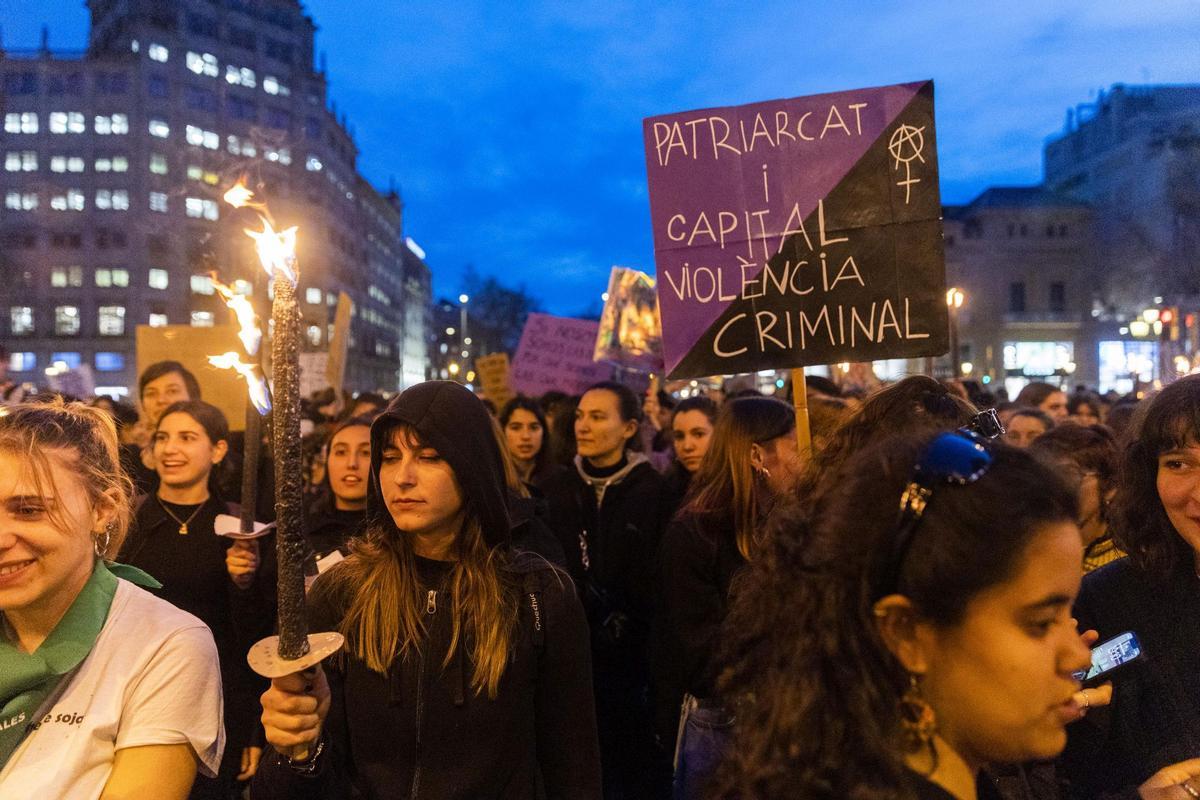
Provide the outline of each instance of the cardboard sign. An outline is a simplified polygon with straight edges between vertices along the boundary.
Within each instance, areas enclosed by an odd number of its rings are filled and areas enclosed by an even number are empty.
[[[340,292],[335,316],[334,331],[329,343],[328,358],[325,375],[328,384],[340,392],[343,388],[353,306],[353,302],[346,292]]]
[[[653,117],[643,121],[666,370],[672,379],[839,362],[940,355],[948,351],[948,322],[932,85],[929,81]]]
[[[601,361],[628,369],[645,372],[661,372],[663,365],[661,346],[661,330],[654,279],[641,271],[613,266],[607,292],[607,299],[601,319],[593,357],[595,361]]]
[[[328,353],[317,351],[299,353],[299,366],[300,374],[299,378],[300,394],[301,398],[307,399],[329,386],[327,377],[328,367]]]
[[[538,396],[554,389],[571,394],[578,394],[594,383],[609,379],[612,374],[612,367],[592,361],[599,325],[595,321],[558,317],[532,312],[527,319],[512,367],[510,381],[513,389],[522,394]]]
[[[159,361],[170,360],[177,361],[194,374],[200,386],[203,400],[217,407],[224,413],[231,430],[239,431],[245,428],[245,410],[248,399],[247,386],[235,371],[219,369],[208,363],[207,356],[230,352],[244,353],[236,326],[195,327],[182,325],[155,327],[138,325],[136,331],[137,369],[139,375],[150,365]]]
[[[494,403],[498,411],[515,396],[510,384],[510,365],[507,353],[503,352],[475,358],[475,367],[479,377],[479,382],[486,397]]]

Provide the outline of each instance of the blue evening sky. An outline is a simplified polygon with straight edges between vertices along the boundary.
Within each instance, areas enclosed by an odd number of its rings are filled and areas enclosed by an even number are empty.
[[[1012,0],[993,3],[958,0],[758,2],[539,2],[306,0],[318,28],[317,47],[328,54],[331,98],[350,116],[361,151],[360,170],[379,187],[395,176],[406,202],[405,231],[427,251],[438,295],[457,295],[464,264],[528,288],[552,311],[571,314],[589,305],[604,289],[611,264],[654,270],[641,133],[643,116],[929,78],[936,80],[939,153],[944,203],[967,202],[990,184],[1034,184],[1040,179],[1042,142],[1062,128],[1067,109],[1114,83],[1177,83],[1200,80],[1200,15],[1195,0]],[[0,0],[0,22],[6,47],[36,47],[41,26],[49,23],[53,48],[83,48],[88,14],[80,0]]]

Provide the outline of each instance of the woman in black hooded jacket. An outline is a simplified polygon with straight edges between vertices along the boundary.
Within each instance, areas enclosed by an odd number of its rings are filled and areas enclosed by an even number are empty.
[[[267,739],[272,745],[252,789],[254,798],[473,798],[599,798],[600,781],[586,621],[569,578],[539,557],[510,550],[503,468],[486,409],[468,390],[453,382],[426,382],[403,392],[373,424],[367,532],[351,543],[352,555],[316,579],[309,597],[310,630],[340,630],[347,638],[345,649],[311,679],[299,674],[276,680],[262,699]]]

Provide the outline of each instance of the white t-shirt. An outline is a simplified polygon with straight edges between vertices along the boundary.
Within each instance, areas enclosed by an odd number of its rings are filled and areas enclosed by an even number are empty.
[[[91,800],[99,797],[111,773],[116,750],[151,745],[189,744],[198,757],[200,773],[214,777],[224,748],[223,705],[218,656],[210,630],[200,620],[129,582],[120,580],[105,624],[93,648],[59,698],[13,754],[0,775],[0,798],[21,798]]]

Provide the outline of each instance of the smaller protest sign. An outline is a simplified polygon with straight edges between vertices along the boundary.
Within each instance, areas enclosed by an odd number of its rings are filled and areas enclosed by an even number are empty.
[[[610,363],[623,368],[645,372],[661,372],[663,367],[661,329],[654,279],[645,273],[629,268],[613,267],[607,291],[607,299],[600,323],[594,354],[594,361]]]
[[[475,359],[475,367],[478,374],[480,384],[486,397],[494,403],[499,411],[515,394],[510,386],[510,365],[507,353],[502,352],[479,357]]]
[[[314,352],[300,352],[299,357],[299,376],[300,394],[301,398],[311,398],[315,393],[324,389],[330,385],[327,377],[328,353],[318,351]]]
[[[532,312],[528,317],[512,366],[510,380],[513,391],[535,397],[553,389],[577,395],[592,384],[610,378],[612,374],[611,366],[594,362],[593,357],[599,326],[596,321],[560,317]]]
[[[236,371],[216,368],[209,363],[208,356],[232,352],[242,352],[242,345],[238,337],[238,328],[233,325],[206,327],[196,327],[181,325],[154,327],[139,324],[136,331],[137,369],[139,375],[150,365],[159,361],[170,360],[177,361],[194,374],[200,386],[203,399],[219,408],[224,414],[232,431],[244,430],[248,392],[246,384]]]
[[[353,308],[353,303],[347,292],[340,292],[336,310],[333,334],[329,343],[329,352],[325,375],[329,385],[339,391],[343,388],[349,341],[350,327]]]

